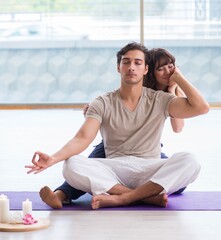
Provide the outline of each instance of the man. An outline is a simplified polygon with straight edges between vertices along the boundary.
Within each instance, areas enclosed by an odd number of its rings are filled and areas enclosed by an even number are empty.
[[[35,152],[32,161],[33,165],[25,166],[30,169],[27,173],[38,173],[58,162],[65,160],[63,171],[64,177],[69,184],[75,188],[93,194],[91,205],[93,209],[104,207],[127,205],[137,201],[152,203],[163,206],[167,206],[167,195],[185,187],[196,179],[200,169],[199,165],[190,153],[176,153],[166,160],[160,158],[160,139],[166,117],[187,118],[207,113],[209,109],[209,105],[197,90],[185,78],[176,66],[171,77],[165,76],[165,80],[171,85],[176,84],[182,89],[187,97],[176,97],[172,94],[161,91],[156,91],[143,87],[143,77],[148,73],[148,50],[143,46],[136,43],[130,43],[117,52],[117,67],[121,77],[121,85],[118,90],[99,97],[90,104],[84,124],[73,138],[57,152],[51,156],[41,152]],[[87,148],[94,139],[100,129],[105,149],[106,159],[91,159],[78,155]]]

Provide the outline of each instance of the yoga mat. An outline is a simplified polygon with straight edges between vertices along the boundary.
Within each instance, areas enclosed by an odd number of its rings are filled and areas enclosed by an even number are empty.
[[[97,211],[142,211],[152,211],[156,210],[165,211],[221,211],[221,192],[212,192],[190,191],[186,191],[181,194],[177,195],[170,195],[168,199],[168,204],[167,208],[150,205],[140,204],[121,207],[117,207],[103,208],[96,210]],[[91,195],[87,194],[84,195],[77,200],[72,202],[72,204],[68,205],[64,205],[62,209],[53,209],[43,202],[39,196],[38,192],[26,192],[28,191],[18,192],[20,191],[12,192],[0,191],[0,194],[5,194],[9,198],[10,202],[10,210],[22,210],[22,202],[28,199],[32,202],[33,210],[44,211],[50,211],[52,210],[57,211],[61,210],[66,211],[75,210],[92,210],[90,203],[91,201]]]

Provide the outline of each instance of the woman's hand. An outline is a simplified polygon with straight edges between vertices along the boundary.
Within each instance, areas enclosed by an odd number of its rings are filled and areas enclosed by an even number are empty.
[[[89,107],[89,104],[85,104],[87,105],[84,105],[83,110],[83,115],[85,116],[87,111]]]
[[[53,157],[41,152],[38,151],[34,153],[32,160],[33,165],[26,165],[25,168],[29,168],[30,170],[27,172],[28,174],[34,172],[34,174],[38,173],[42,171],[55,164],[56,162],[54,158]],[[38,158],[38,159],[35,158],[39,157]]]

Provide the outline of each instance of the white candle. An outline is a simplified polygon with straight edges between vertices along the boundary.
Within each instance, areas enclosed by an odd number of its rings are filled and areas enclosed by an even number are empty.
[[[0,223],[9,223],[10,215],[9,204],[9,200],[6,195],[1,194],[0,197]]]
[[[25,199],[27,200],[22,202],[22,206],[23,216],[25,216],[27,214],[31,214],[32,212],[32,203],[29,199]]]

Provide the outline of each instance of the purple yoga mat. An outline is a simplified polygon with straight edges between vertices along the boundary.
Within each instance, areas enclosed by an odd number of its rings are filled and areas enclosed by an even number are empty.
[[[170,195],[168,201],[168,205],[166,208],[143,204],[135,205],[120,207],[116,207],[97,209],[104,211],[110,210],[111,211],[152,211],[156,210],[165,211],[217,211],[221,211],[221,192],[209,192],[191,191],[187,191],[178,195]],[[25,192],[27,191],[16,192],[0,191],[0,194],[5,194],[9,198],[10,202],[10,210],[22,210],[22,202],[28,199],[32,202],[33,210],[44,211],[49,211],[54,210],[43,202],[42,201],[38,193],[39,192]],[[64,205],[62,209],[56,211],[63,210],[92,210],[90,203],[91,201],[91,195],[86,194],[77,200],[72,202],[72,204],[68,205]]]

